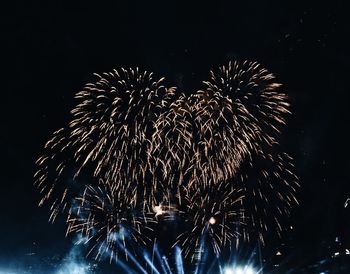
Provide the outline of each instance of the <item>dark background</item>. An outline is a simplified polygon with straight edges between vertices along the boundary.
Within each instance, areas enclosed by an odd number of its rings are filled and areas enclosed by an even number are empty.
[[[202,87],[201,81],[207,79],[209,70],[234,59],[256,60],[275,74],[284,85],[283,91],[291,96],[293,114],[283,134],[282,141],[286,151],[295,157],[295,161],[302,188],[300,192],[300,207],[295,210],[293,218],[295,233],[292,240],[300,257],[320,253],[322,242],[340,237],[344,246],[350,247],[350,208],[344,208],[344,202],[350,195],[349,127],[350,123],[349,93],[350,53],[348,11],[340,1],[216,1],[193,3],[166,1],[159,3],[148,1],[117,1],[112,5],[97,1],[93,4],[82,1],[47,1],[28,3],[15,3],[3,10],[2,57],[1,116],[0,229],[0,264],[24,260],[34,252],[36,259],[64,254],[71,247],[71,240],[64,237],[64,224],[61,219],[53,225],[48,223],[48,209],[37,207],[39,196],[33,186],[34,161],[42,151],[42,147],[52,132],[65,124],[69,119],[69,112],[74,104],[73,96],[87,81],[91,80],[92,73],[107,71],[120,66],[137,66],[154,72],[159,76],[165,76],[168,84],[178,86],[188,94]]]

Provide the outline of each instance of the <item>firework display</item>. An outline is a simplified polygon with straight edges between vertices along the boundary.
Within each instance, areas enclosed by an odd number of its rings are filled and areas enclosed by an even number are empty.
[[[174,245],[182,246],[183,253],[185,257],[191,256],[192,261],[196,255],[196,250],[203,250],[206,246],[210,246],[217,255],[220,253],[222,247],[226,246],[231,247],[238,236],[238,230],[234,228],[242,225],[242,209],[241,204],[243,196],[240,191],[235,188],[229,183],[222,183],[218,185],[212,183],[198,188],[192,192],[187,193],[184,197],[184,203],[185,207],[182,217],[184,221],[182,232],[178,237]]]
[[[100,259],[100,257],[106,253],[110,254],[110,259],[117,258],[118,254],[119,246],[123,246],[124,253],[127,257],[126,249],[127,243],[141,243],[146,244],[147,240],[145,230],[152,229],[147,225],[154,221],[140,211],[135,210],[133,204],[135,201],[135,193],[130,192],[126,189],[114,189],[114,185],[107,182],[101,182],[96,185],[87,185],[81,196],[76,197],[74,202],[69,212],[67,220],[68,226],[67,233],[78,233],[82,236],[80,241],[88,244],[91,240],[92,244],[89,253],[95,253],[95,259]],[[129,248],[133,248],[131,244]]]
[[[133,247],[131,243],[144,244],[152,240],[152,229],[164,217],[169,222],[182,222],[173,246],[182,248],[185,257],[194,258],[193,253],[204,244],[211,247],[217,255],[223,247],[231,247],[243,240],[258,239],[263,242],[268,231],[273,230],[281,234],[283,217],[288,216],[293,206],[297,204],[296,193],[299,186],[293,168],[293,159],[279,149],[278,139],[289,112],[288,96],[278,91],[281,85],[275,82],[275,77],[256,62],[239,62],[235,61],[212,72],[209,80],[204,82],[203,88],[188,96],[173,87],[167,88],[161,79],[154,78],[153,74],[136,69],[121,69],[99,75],[94,83],[86,84],[82,91],[76,93],[77,105],[71,112],[72,119],[67,126],[55,132],[45,146],[43,155],[37,160],[38,170],[35,175],[35,184],[41,195],[40,205],[47,203],[50,209],[50,222],[61,212],[67,216],[67,234],[81,234],[81,242],[91,245],[90,252],[97,260],[107,253],[111,259]]]

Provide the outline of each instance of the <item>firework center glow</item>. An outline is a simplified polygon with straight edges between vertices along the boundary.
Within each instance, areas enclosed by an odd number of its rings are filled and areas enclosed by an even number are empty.
[[[209,220],[209,222],[212,226],[213,225],[216,223],[216,219],[213,217],[212,216]]]
[[[163,214],[164,213],[162,209],[162,205],[161,204],[158,206],[154,206],[153,209],[154,212],[156,217]]]

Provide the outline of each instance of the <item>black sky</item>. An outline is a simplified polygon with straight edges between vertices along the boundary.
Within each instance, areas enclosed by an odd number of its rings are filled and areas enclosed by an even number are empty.
[[[302,187],[300,194],[301,204],[293,216],[297,233],[295,242],[306,247],[339,235],[350,245],[350,209],[344,209],[343,204],[350,195],[349,156],[350,97],[349,93],[350,53],[348,12],[342,2],[338,1],[221,1],[201,2],[197,4],[175,1],[164,1],[160,4],[149,1],[114,1],[113,5],[100,2],[90,3],[86,1],[45,1],[33,3],[15,3],[3,9],[2,56],[2,77],[1,94],[5,97],[1,109],[1,143],[0,258],[12,258],[29,252],[39,246],[35,252],[56,254],[70,246],[70,241],[64,239],[64,226],[62,222],[52,225],[48,224],[48,208],[37,208],[38,196],[33,186],[34,161],[52,132],[66,123],[69,118],[69,111],[74,104],[73,95],[91,78],[92,73],[107,71],[119,66],[139,66],[166,77],[169,84],[180,86],[187,94],[201,88],[201,81],[206,79],[209,71],[231,59],[248,59],[258,61],[275,74],[284,85],[284,90],[292,99],[293,114],[283,134],[282,142],[286,150],[295,157],[298,173]]]

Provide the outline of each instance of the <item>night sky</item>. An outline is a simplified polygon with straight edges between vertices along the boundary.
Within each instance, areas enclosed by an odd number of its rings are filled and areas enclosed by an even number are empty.
[[[276,75],[278,80],[284,84],[283,89],[291,98],[293,115],[289,117],[287,126],[284,130],[281,140],[284,149],[294,157],[302,188],[299,193],[300,207],[295,209],[292,219],[295,229],[293,242],[300,257],[313,251],[315,259],[322,248],[322,242],[335,240],[336,235],[340,237],[344,245],[350,247],[350,208],[344,208],[344,202],[350,195],[350,148],[349,144],[350,104],[349,76],[350,68],[350,28],[348,11],[340,1],[214,1],[193,4],[165,0],[161,4],[149,1],[115,1],[113,6],[97,1],[93,4],[86,1],[44,1],[15,3],[3,10],[2,55],[2,94],[4,98],[1,109],[1,129],[0,244],[0,265],[8,266],[14,263],[26,264],[29,258],[40,261],[43,257],[64,256],[72,246],[72,240],[64,238],[65,228],[63,218],[54,224],[48,224],[48,207],[38,208],[39,195],[33,185],[34,163],[52,132],[66,124],[70,117],[69,112],[75,103],[73,97],[92,77],[92,73],[108,71],[120,67],[140,67],[154,72],[158,76],[166,76],[166,84],[177,86],[187,94],[194,92],[202,87],[201,81],[208,78],[209,70],[234,59],[257,61]]]

